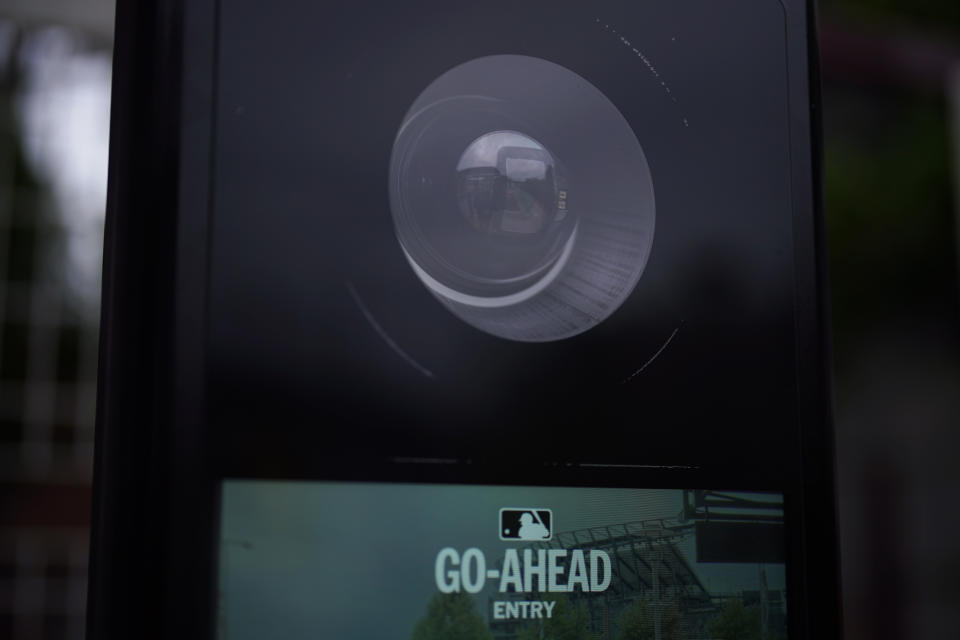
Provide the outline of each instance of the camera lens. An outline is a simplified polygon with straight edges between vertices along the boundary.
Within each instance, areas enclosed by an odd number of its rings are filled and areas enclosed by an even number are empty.
[[[417,122],[417,139],[404,154],[396,172],[398,206],[394,207],[403,246],[432,290],[454,300],[478,306],[504,304],[543,289],[559,270],[558,262],[573,234],[576,222],[568,207],[569,190],[562,167],[544,145],[531,136],[514,129],[498,127],[522,124],[492,110],[488,100],[466,98],[438,103],[421,114]]]
[[[398,238],[413,271],[441,302],[464,321],[495,336],[521,341],[557,340],[581,333],[608,317],[628,296],[646,263],[653,231],[653,191],[646,162],[630,127],[612,104],[590,84],[564,67],[526,56],[492,56],[458,66],[434,81],[411,107],[395,140],[390,173],[391,207]]]
[[[461,213],[474,229],[486,235],[513,238],[535,239],[544,235],[566,216],[565,202],[561,201],[554,159],[539,142],[521,133],[512,131],[500,131],[483,135],[469,145],[457,164],[458,189],[457,198]]]

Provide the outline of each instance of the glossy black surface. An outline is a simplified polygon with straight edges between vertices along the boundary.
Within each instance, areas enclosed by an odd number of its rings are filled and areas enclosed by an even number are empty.
[[[539,448],[546,456],[653,464],[710,464],[721,445],[728,461],[780,469],[797,438],[790,117],[785,10],[773,0],[756,0],[736,9],[704,3],[466,3],[323,6],[308,2],[284,2],[265,13],[258,2],[229,1],[222,4],[210,286],[209,346],[214,426],[237,448],[225,450],[229,465],[255,451],[254,467],[291,455],[323,455],[301,445],[315,441],[357,454],[473,456]],[[558,342],[527,345],[490,336],[459,321],[431,296],[408,266],[394,232],[387,189],[393,140],[411,104],[438,75],[474,58],[505,53],[541,58],[572,70],[601,90],[630,124],[649,162],[656,202],[656,229],[650,260],[632,295],[609,319],[583,334]],[[591,123],[570,118],[570,127],[587,129]]]
[[[785,493],[791,637],[838,638],[838,597],[822,226],[819,204],[819,107],[811,4],[755,0],[733,6],[699,2],[351,3],[340,6],[294,0],[265,5],[248,0],[120,0],[118,12],[98,418],[89,638],[209,638],[213,628],[217,491],[224,476],[603,486],[766,488]],[[428,291],[402,254],[390,209],[388,177],[396,133],[415,99],[443,72],[478,57],[505,54],[536,57],[567,68],[600,90],[628,122],[649,164],[656,204],[656,225],[649,260],[629,299],[599,325],[566,340],[530,344],[495,337],[460,320]]]

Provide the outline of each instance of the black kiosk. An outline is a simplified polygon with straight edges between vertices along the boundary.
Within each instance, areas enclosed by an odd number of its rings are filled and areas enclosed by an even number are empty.
[[[88,633],[89,638],[602,638],[607,639],[838,638],[840,628],[820,185],[818,82],[813,3],[775,0],[736,3],[600,1],[319,3],[302,0],[123,0],[118,3]]]

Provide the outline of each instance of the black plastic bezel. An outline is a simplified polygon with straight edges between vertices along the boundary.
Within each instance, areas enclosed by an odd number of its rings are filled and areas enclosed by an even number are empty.
[[[88,638],[212,638],[214,625],[216,538],[220,481],[235,470],[212,467],[214,443],[206,441],[205,370],[207,279],[213,164],[216,69],[219,1],[215,0],[119,0],[117,10],[96,444],[93,530],[88,613]],[[595,467],[545,459],[527,473],[501,477],[503,483],[688,488],[767,489],[784,491],[787,502],[791,638],[837,638],[841,636],[826,261],[822,191],[822,131],[815,4],[811,0],[801,3],[782,1],[787,17],[794,206],[796,335],[801,477],[786,469],[782,477],[755,487],[748,474],[735,469],[676,466],[668,468]],[[300,469],[278,470],[272,476],[366,481],[490,482],[497,460],[424,461],[379,457],[345,461],[332,455],[322,473],[307,473]]]

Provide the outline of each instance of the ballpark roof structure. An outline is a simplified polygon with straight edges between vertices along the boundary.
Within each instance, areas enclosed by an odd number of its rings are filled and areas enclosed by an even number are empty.
[[[624,523],[556,533],[551,540],[534,542],[527,545],[529,549],[603,550],[610,556],[612,575],[610,586],[601,593],[575,591],[565,595],[573,602],[585,605],[591,619],[591,628],[605,638],[613,637],[616,621],[622,611],[637,598],[647,598],[650,602],[673,606],[688,613],[688,624],[696,624],[697,619],[716,610],[717,605],[677,545],[694,534],[694,523],[660,519]],[[517,620],[492,621],[495,638],[513,638],[524,622]],[[511,593],[499,595],[510,599],[529,598],[530,594]],[[700,637],[699,630],[691,628],[687,637]]]
[[[595,549],[607,551],[611,559],[613,576],[610,586],[603,595],[616,598],[633,597],[639,594],[656,592],[689,601],[694,599],[709,605],[710,595],[684,556],[675,545],[694,532],[692,524],[660,519],[589,528],[555,534],[551,540],[530,544],[532,549]],[[582,594],[582,597],[594,597],[599,594]],[[578,592],[570,597],[581,597]]]

